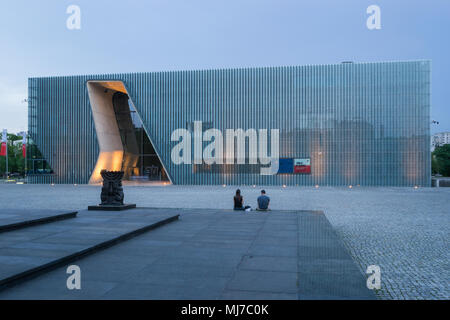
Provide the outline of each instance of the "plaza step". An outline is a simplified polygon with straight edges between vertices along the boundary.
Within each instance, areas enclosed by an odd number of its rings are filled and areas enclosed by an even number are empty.
[[[21,229],[34,226],[53,222],[71,218],[75,218],[78,212],[76,211],[50,214],[48,211],[44,211],[24,218],[24,215],[16,210],[4,210],[0,215],[0,233]]]

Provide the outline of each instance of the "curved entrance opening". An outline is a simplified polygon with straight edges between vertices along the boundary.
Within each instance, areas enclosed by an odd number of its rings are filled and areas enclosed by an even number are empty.
[[[122,82],[118,81],[89,81],[87,85],[100,151],[96,165],[88,184],[96,184],[102,181],[100,174],[101,169],[120,171],[124,171],[124,184],[166,184],[171,182],[169,177],[146,131],[141,119]]]

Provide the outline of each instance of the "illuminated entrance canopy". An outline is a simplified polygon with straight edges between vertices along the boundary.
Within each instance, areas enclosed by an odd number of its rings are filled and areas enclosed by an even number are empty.
[[[100,174],[102,170],[115,171],[124,171],[124,180],[131,180],[143,182],[153,180],[169,181],[159,158],[154,149],[143,127],[142,122],[128,95],[126,88],[121,81],[89,81],[87,85],[100,151],[96,165],[89,181],[90,184],[98,183],[102,181]]]

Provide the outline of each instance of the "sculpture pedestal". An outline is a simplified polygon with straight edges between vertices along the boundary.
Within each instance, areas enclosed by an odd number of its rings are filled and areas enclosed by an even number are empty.
[[[124,204],[122,205],[96,205],[88,206],[88,210],[105,211],[120,211],[129,209],[136,208],[136,204]]]
[[[136,204],[123,204],[124,195],[122,185],[122,180],[124,173],[123,171],[113,171],[101,170],[101,175],[103,179],[103,184],[101,192],[101,204],[97,205],[88,206],[88,210],[107,211],[120,211],[129,209],[136,208]]]

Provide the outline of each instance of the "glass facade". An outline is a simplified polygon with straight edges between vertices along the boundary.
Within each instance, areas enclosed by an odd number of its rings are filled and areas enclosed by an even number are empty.
[[[159,163],[161,169],[174,184],[303,185],[430,186],[430,79],[431,65],[429,61],[410,61],[406,62],[348,63],[329,65],[212,70],[37,78],[29,78],[29,133],[52,170],[52,175],[33,174],[29,178],[30,183],[87,183],[97,160],[99,149],[86,85],[87,81],[121,81],[127,89],[130,109],[141,122],[132,121],[138,148],[138,159],[132,166],[136,177],[143,176],[148,168]],[[240,165],[174,164],[171,158],[172,149],[178,143],[170,141],[173,131],[181,127],[193,133],[193,124],[202,120],[203,130],[214,128],[224,132],[228,129],[278,129],[280,137],[280,163],[283,169],[277,174],[261,176],[258,166]],[[285,165],[298,164],[292,172]],[[148,143],[142,140],[148,136]]]
[[[144,129],[143,124],[132,102],[127,95],[121,92],[116,92],[113,97],[113,105],[121,139],[124,150],[124,154],[122,164],[122,171],[124,171],[124,180],[141,182],[156,181],[168,181],[167,175]]]

